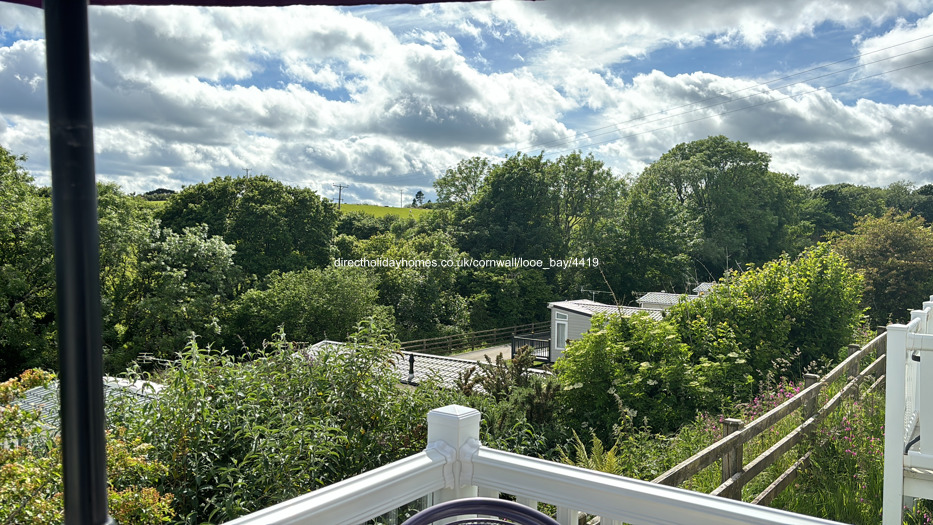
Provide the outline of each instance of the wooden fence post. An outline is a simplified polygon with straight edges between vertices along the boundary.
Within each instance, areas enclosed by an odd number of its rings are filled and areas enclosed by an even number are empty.
[[[740,443],[725,453],[722,459],[722,482],[724,483],[743,468],[743,444]],[[744,426],[744,422],[740,419],[728,418],[723,421],[723,438],[735,432],[741,430]],[[741,485],[735,485],[726,496],[732,499],[736,499],[741,500]]]
[[[852,364],[849,365],[848,371],[849,381],[859,375],[859,360],[854,360]],[[848,355],[851,356],[860,351],[861,349],[858,344],[850,344],[848,347]],[[857,385],[853,390],[853,397],[857,402],[861,396]]]
[[[858,361],[853,361],[848,367],[848,375],[850,380],[858,375],[859,370],[859,366]],[[849,344],[848,347],[848,353],[847,357],[850,357],[861,350],[861,347],[857,344]]]
[[[818,406],[819,392],[822,389],[818,389],[815,395],[812,397],[805,403],[802,414],[802,419],[805,421],[811,417],[816,413],[816,407]],[[816,374],[809,373],[804,375],[805,383],[804,389],[807,389],[818,382],[819,382],[820,376]]]

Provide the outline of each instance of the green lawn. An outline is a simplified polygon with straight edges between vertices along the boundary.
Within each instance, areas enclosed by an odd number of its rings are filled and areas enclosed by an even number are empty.
[[[366,213],[378,217],[382,217],[388,215],[395,215],[403,218],[412,217],[419,219],[426,214],[430,213],[431,210],[414,208],[404,208],[384,206],[360,204],[342,204],[341,211],[346,212],[354,211]]]

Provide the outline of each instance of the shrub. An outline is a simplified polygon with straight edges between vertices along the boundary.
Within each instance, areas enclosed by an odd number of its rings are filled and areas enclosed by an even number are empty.
[[[155,455],[170,468],[160,487],[174,495],[176,512],[188,523],[225,521],[277,503],[411,454],[425,446],[424,411],[416,413],[406,395],[398,389],[392,366],[387,366],[397,344],[368,323],[344,346],[327,347],[312,356],[296,351],[280,333],[275,342],[247,356],[251,360],[239,363],[229,354],[199,347],[193,339],[177,364],[165,373],[164,388],[156,400],[142,408],[124,405],[111,423],[128,426],[128,433],[154,445]]]
[[[55,378],[52,374],[35,370],[28,370],[19,377],[0,384],[0,442],[7,443],[11,440],[19,445],[0,448],[0,523],[9,523],[43,525],[63,523],[64,511],[61,451],[60,439],[52,437],[40,421],[38,413],[24,410],[7,404],[27,389],[36,386],[46,386]],[[152,447],[137,438],[128,439],[120,428],[107,434],[108,501],[110,514],[124,525],[152,525],[169,522],[174,515],[171,495],[160,493],[155,487],[167,472],[167,467],[151,457]]]

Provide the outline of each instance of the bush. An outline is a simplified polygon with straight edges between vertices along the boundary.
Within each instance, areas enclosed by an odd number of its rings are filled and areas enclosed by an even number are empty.
[[[15,447],[0,447],[0,523],[11,523],[40,525],[63,523],[64,514],[61,444],[59,438],[53,438],[39,420],[39,414],[7,404],[29,388],[48,385],[54,379],[53,375],[38,370],[28,370],[19,377],[0,384],[0,443],[16,443]],[[107,433],[108,502],[110,514],[124,525],[153,525],[169,522],[174,515],[171,494],[161,494],[155,487],[167,472],[167,466],[152,459],[152,447],[137,438],[127,438],[121,428]]]
[[[673,326],[667,323],[655,321],[641,313],[631,317],[613,316],[609,317],[597,316],[593,318],[593,329],[569,345],[562,358],[554,365],[562,384],[565,409],[572,426],[590,427],[602,441],[608,441],[626,412],[632,411],[636,421],[644,421],[657,431],[669,431],[692,419],[703,396],[703,378],[696,376],[688,346],[682,342]]]
[[[249,362],[238,362],[229,354],[199,347],[193,340],[176,365],[165,373],[164,388],[156,400],[141,409],[126,404],[115,415],[111,424],[127,425],[129,434],[153,444],[156,456],[170,468],[160,487],[174,495],[176,511],[188,523],[227,521],[393,461],[422,449],[425,445],[424,412],[417,411],[398,386],[393,367],[387,365],[397,345],[384,334],[367,324],[344,346],[327,347],[311,357],[295,350],[280,333],[276,342],[248,355]]]
[[[761,380],[765,373],[784,363],[782,373],[798,378],[806,366],[815,361],[836,360],[842,347],[849,343],[862,320],[863,311],[859,303],[862,287],[862,277],[850,268],[844,258],[830,250],[826,243],[808,249],[795,259],[786,256],[739,274],[728,275],[709,293],[693,301],[680,303],[670,309],[668,319],[677,325],[678,331],[699,358],[705,357],[713,361],[721,354],[721,343],[745,350],[755,379]],[[696,336],[710,331],[719,333],[712,338]]]

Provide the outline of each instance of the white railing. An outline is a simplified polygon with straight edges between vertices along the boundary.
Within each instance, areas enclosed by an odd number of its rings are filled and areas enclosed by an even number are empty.
[[[912,310],[909,324],[890,324],[887,329],[887,348],[883,519],[883,525],[901,525],[903,505],[911,506],[913,497],[933,499],[933,295],[929,301],[923,303],[923,310]],[[921,433],[921,425],[925,425],[926,432]]]
[[[580,513],[599,516],[602,524],[665,525],[677,524],[716,525],[765,524],[776,525],[830,524],[834,522],[704,494],[518,455],[481,446],[479,439],[480,413],[474,409],[453,405],[430,411],[428,415],[428,446],[424,452],[229,522],[236,525],[304,524],[353,525],[377,518],[403,505],[427,496],[429,504],[475,496],[497,497],[502,493],[514,495],[519,503],[535,507],[539,501],[557,506],[557,521],[564,525],[577,525]]]

